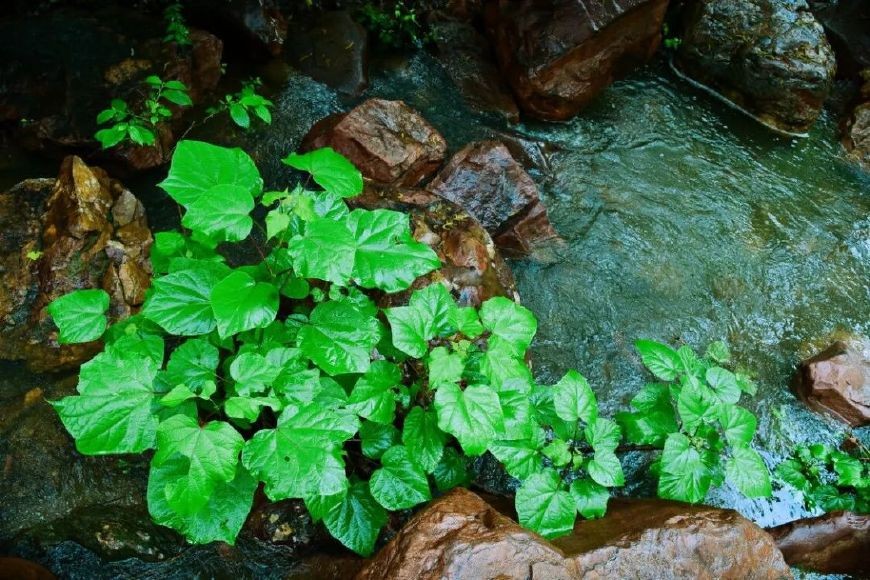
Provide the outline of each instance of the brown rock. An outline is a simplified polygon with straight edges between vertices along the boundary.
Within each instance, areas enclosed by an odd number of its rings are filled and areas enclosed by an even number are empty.
[[[18,558],[10,557],[0,557],[0,580],[53,580],[57,577],[39,564]]]
[[[534,244],[558,237],[549,221],[546,209],[540,201],[536,185],[522,167],[511,155],[505,145],[495,141],[484,141],[470,144],[454,155],[445,167],[426,188],[430,191],[457,204],[480,222],[492,236],[495,244],[508,255],[519,256],[528,254]]]
[[[814,410],[831,415],[853,427],[860,427],[870,424],[870,339],[861,338],[847,341],[838,341],[821,353],[801,363],[796,378],[796,389],[801,398]]]
[[[611,83],[651,57],[658,47],[667,0],[626,0],[618,3],[605,0],[489,0],[485,9],[486,23],[499,63],[523,110],[532,116],[546,120],[565,120],[575,115]]]
[[[496,248],[486,230],[460,207],[426,191],[381,187],[369,185],[363,195],[349,200],[352,205],[369,209],[383,208],[406,212],[410,215],[412,232],[415,238],[433,248],[443,264],[442,268],[415,282],[415,289],[436,281],[444,282],[457,297],[460,304],[477,306],[491,297],[504,295],[516,300],[518,296],[512,272]],[[390,303],[383,306],[402,304],[406,300],[408,292],[384,296]]]
[[[43,371],[75,366],[95,353],[98,344],[60,345],[56,343],[56,328],[43,309],[54,299],[73,290],[87,288],[103,288],[111,295],[110,318],[116,320],[131,315],[144,300],[144,293],[150,283],[151,269],[149,255],[152,238],[142,205],[121,183],[112,179],[101,169],[87,166],[80,158],[71,156],[64,160],[57,180],[28,180],[0,195],[0,359],[26,360],[32,369]],[[37,252],[38,259],[28,258],[29,252]]]
[[[550,542],[524,529],[471,492],[456,488],[430,504],[413,518],[357,575],[357,580],[420,580],[449,578],[453,580],[490,578],[509,579],[545,578],[549,580],[576,579],[642,578],[660,580],[670,578],[717,578],[726,579],[791,578],[790,571],[769,535],[734,511],[655,500],[612,500],[605,519],[578,522],[570,536]]]
[[[860,73],[864,81],[857,104],[846,120],[843,135],[843,143],[848,153],[848,156],[858,162],[865,170],[870,171],[870,67]]]
[[[846,512],[833,512],[818,517],[799,520],[768,529],[789,565],[796,566],[825,574],[847,574],[857,577],[870,577],[870,516]]]
[[[315,124],[303,140],[301,148],[307,150],[330,146],[352,161],[365,177],[379,183],[407,187],[414,187],[436,171],[443,161],[447,146],[446,141],[426,120],[402,101],[391,101],[380,99],[369,99],[347,113],[329,116]]]

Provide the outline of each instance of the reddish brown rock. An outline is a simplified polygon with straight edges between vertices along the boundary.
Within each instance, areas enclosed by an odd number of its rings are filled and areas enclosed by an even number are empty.
[[[412,232],[415,238],[433,248],[442,263],[442,268],[415,281],[414,288],[423,287],[435,281],[444,282],[457,297],[460,304],[477,306],[490,297],[504,295],[516,300],[518,296],[513,275],[485,229],[459,206],[426,191],[373,186],[369,185],[363,195],[349,200],[352,205],[369,209],[383,208],[406,212],[410,215]],[[386,295],[384,306],[401,304],[406,301],[408,292]]]
[[[828,414],[854,427],[860,427],[870,424],[870,341],[866,338],[858,338],[847,341],[838,341],[821,353],[801,363],[796,378],[796,389],[801,398],[814,410]]]
[[[549,580],[631,578],[661,579],[677,578],[766,579],[792,577],[789,569],[769,535],[734,511],[655,500],[612,500],[606,519],[578,522],[572,535],[550,542],[525,530],[474,494],[464,489],[455,489],[432,503],[414,517],[357,575],[357,580],[421,580],[449,578],[454,580],[490,578],[509,579],[545,578]]]
[[[495,141],[484,141],[469,144],[453,156],[446,166],[427,187],[429,191],[457,204],[481,223],[491,235],[497,247],[509,255],[520,256],[528,254],[536,243],[555,238],[557,234],[550,224],[546,209],[541,202],[536,185],[523,168],[513,157],[505,145]]]
[[[768,530],[789,564],[825,574],[846,574],[856,577],[870,577],[870,516],[844,512],[834,512],[817,517],[798,520]]]
[[[410,187],[417,185],[437,170],[443,161],[447,146],[446,141],[425,119],[403,102],[378,99],[369,99],[347,113],[329,116],[315,124],[303,140],[302,149],[309,150],[329,146],[349,158],[367,179],[383,184]]]
[[[111,296],[109,315],[113,321],[128,316],[144,301],[144,293],[150,283],[151,269],[149,255],[152,238],[142,204],[119,182],[110,178],[102,169],[89,167],[78,157],[70,156],[64,160],[57,180],[46,179],[25,181],[0,196],[0,359],[25,360],[32,369],[41,371],[56,370],[77,365],[97,351],[98,344],[60,345],[56,343],[56,328],[44,309],[52,300],[73,290],[85,288],[104,288]]]
[[[10,557],[0,557],[0,580],[53,580],[57,577],[39,564],[18,558]]]
[[[485,8],[486,23],[499,63],[523,110],[532,116],[546,120],[565,120],[575,115],[611,83],[651,57],[658,47],[667,0],[626,0],[618,3],[605,0],[489,0]]]

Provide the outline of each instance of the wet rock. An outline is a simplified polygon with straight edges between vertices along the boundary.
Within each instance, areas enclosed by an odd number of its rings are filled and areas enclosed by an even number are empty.
[[[834,512],[817,517],[799,520],[768,529],[789,565],[806,569],[825,574],[847,574],[856,577],[870,577],[870,559],[867,555],[870,550],[870,516],[844,512]]]
[[[791,573],[769,535],[734,511],[655,500],[612,500],[605,519],[578,522],[572,535],[549,542],[523,528],[469,491],[457,488],[431,503],[413,518],[358,574],[357,580],[388,578],[398,580],[505,578],[510,579],[648,578],[658,580],[670,578],[791,578]]]
[[[439,60],[447,73],[459,90],[469,107],[477,111],[496,114],[514,123],[519,121],[519,109],[508,87],[503,80],[494,60],[494,56],[487,40],[468,22],[445,21],[433,25],[432,32],[436,40]]]
[[[676,57],[676,66],[694,80],[715,91],[774,129],[790,133],[804,133],[814,124],[829,92],[836,68],[834,54],[821,27],[804,1],[784,0],[699,0],[684,11],[682,41]]]
[[[115,321],[130,315],[144,300],[144,293],[150,283],[151,268],[149,254],[152,238],[143,207],[131,192],[99,168],[87,166],[79,157],[70,156],[63,161],[57,180],[27,180],[0,195],[0,359],[25,360],[32,369],[42,371],[74,367],[91,356],[100,348],[98,344],[60,345],[56,342],[57,330],[44,309],[55,298],[77,289],[102,287],[111,297],[109,319]]]
[[[835,342],[832,346],[815,356],[801,363],[795,381],[797,393],[814,410],[827,414],[854,427],[861,427],[870,424],[870,341],[867,337]]]
[[[56,577],[46,569],[38,564],[18,558],[8,557],[0,557],[0,580],[54,580]]]
[[[861,165],[865,170],[870,171],[870,67],[861,73],[864,81],[857,104],[847,118],[845,124],[843,136],[843,143],[849,157]]]
[[[846,76],[855,76],[862,69],[870,68],[870,4],[864,0],[838,0],[822,3],[818,6],[813,6],[814,13],[824,28],[828,39],[835,50],[839,73]]]
[[[279,56],[288,33],[288,24],[277,0],[224,0],[217,2],[206,0],[190,0],[184,4],[191,21],[222,34],[229,38],[241,38],[244,44],[242,47],[249,56],[258,57]]]
[[[347,113],[327,117],[315,124],[303,140],[301,149],[308,150],[329,146],[350,159],[366,178],[379,183],[403,187],[414,187],[437,170],[444,158],[447,146],[446,141],[421,115],[402,102],[379,99],[369,99]]]
[[[659,45],[661,28],[668,0],[627,0],[619,3],[602,0],[547,0],[488,0],[485,9],[486,23],[500,66],[515,95],[522,110],[532,116],[546,120],[564,120],[574,116],[608,85],[651,57]]]
[[[247,527],[255,538],[272,544],[289,546],[295,549],[306,547],[311,543],[316,528],[302,501],[298,500],[286,500],[273,503],[263,501],[253,509],[246,523]]]
[[[484,141],[469,144],[453,156],[448,163],[427,187],[430,192],[456,203],[481,223],[491,235],[497,247],[509,255],[519,256],[528,254],[536,243],[555,238],[557,234],[549,222],[546,209],[540,201],[536,185],[518,162],[513,158],[505,145],[495,141]]]
[[[366,30],[345,11],[335,11],[320,14],[311,20],[296,22],[291,25],[285,52],[290,63],[303,73],[347,95],[358,96],[368,86],[368,39]]]
[[[461,305],[477,306],[492,296],[507,296],[518,300],[513,274],[496,248],[490,236],[480,223],[455,204],[426,191],[383,187],[369,185],[363,195],[349,200],[350,204],[368,209],[382,208],[405,212],[410,215],[412,231],[415,239],[432,247],[442,262],[442,268],[418,280],[413,288],[423,287],[435,281],[444,282],[451,289]],[[398,305],[407,301],[409,291],[385,296],[383,306]]]
[[[164,41],[164,22],[137,12],[105,5],[86,13],[64,8],[40,16],[12,19],[0,23],[0,96],[0,121],[6,121],[23,147],[54,157],[74,153],[128,170],[144,170],[165,163],[175,141],[181,133],[182,110],[172,105],[173,120],[160,126],[156,147],[120,146],[102,152],[93,136],[98,129],[95,116],[115,98],[122,98],[135,108],[143,99],[141,82],[147,76],[154,73],[164,79],[179,79],[188,86],[193,103],[199,103],[214,89],[220,77],[222,43],[218,38],[204,31],[190,29],[191,47],[180,47]]]

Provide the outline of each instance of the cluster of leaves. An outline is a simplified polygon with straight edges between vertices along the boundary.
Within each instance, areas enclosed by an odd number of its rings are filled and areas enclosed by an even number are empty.
[[[777,466],[775,473],[778,478],[802,492],[806,507],[810,509],[820,508],[825,511],[847,510],[862,513],[870,513],[870,451],[858,445],[848,452],[839,450],[824,444],[811,444],[798,447],[791,457]]]
[[[244,82],[239,92],[225,95],[222,101],[208,109],[207,113],[212,116],[226,110],[235,124],[244,129],[250,128],[252,114],[266,124],[271,124],[272,119],[270,110],[273,106],[273,102],[256,92],[263,83],[259,78],[253,78]]]
[[[751,498],[770,496],[772,491],[768,469],[759,453],[750,447],[758,422],[751,412],[737,405],[743,393],[754,395],[757,387],[745,374],[732,372],[720,366],[731,359],[727,347],[721,342],[712,343],[702,359],[688,345],[675,350],[666,345],[647,340],[640,340],[635,343],[645,367],[661,382],[647,384],[631,401],[634,411],[619,413],[616,418],[623,428],[628,442],[664,448],[654,467],[658,475],[658,495],[663,498],[695,503],[703,501],[711,486],[719,486],[726,480],[744,495]]]
[[[664,23],[662,32],[663,40],[663,44],[666,49],[673,50],[677,50],[682,43],[682,39],[678,37],[672,35],[668,23]]]
[[[150,146],[155,143],[158,124],[173,117],[169,104],[185,107],[193,105],[185,84],[177,80],[165,81],[155,75],[150,75],[143,80],[145,91],[142,103],[134,107],[121,99],[113,99],[109,108],[101,111],[97,117],[97,125],[111,124],[108,127],[97,131],[94,136],[101,144],[103,148],[109,148],[127,140],[137,145]]]
[[[331,148],[285,158],[284,163],[310,174],[322,192],[304,188],[266,192],[254,163],[243,151],[183,140],[177,147],[163,189],[186,210],[181,223],[188,231],[156,233],[152,261],[156,274],[140,314],[107,328],[108,295],[101,290],[83,290],[61,297],[49,306],[62,343],[104,340],[105,350],[81,368],[77,394],[52,403],[83,454],[153,452],[147,500],[154,520],[184,533],[191,542],[235,541],[261,481],[268,499],[302,498],[312,516],[349,548],[369,554],[390,511],[409,509],[431,498],[433,489],[444,490],[469,482],[468,459],[490,450],[524,482],[516,501],[523,523],[549,536],[569,530],[576,514],[602,515],[607,486],[622,483],[622,471],[613,453],[620,437],[617,425],[597,417],[596,401],[584,379],[571,372],[555,388],[535,385],[524,358],[537,327],[533,314],[505,297],[492,298],[478,308],[457,306],[446,286],[438,282],[412,292],[406,306],[380,308],[370,297],[409,290],[417,278],[441,266],[433,250],[412,238],[408,215],[386,210],[350,210],[345,200],[362,192],[362,175]],[[258,200],[268,211],[265,219],[267,243],[261,263],[231,267],[221,252],[242,240],[254,244],[252,211]]]
[[[164,19],[166,22],[166,33],[163,40],[168,43],[173,43],[180,47],[191,45],[190,32],[185,22],[182,12],[182,5],[177,2],[168,6],[164,11]]]
[[[376,4],[369,2],[362,6],[359,13],[363,25],[376,36],[381,44],[395,48],[402,48],[408,46],[420,47],[428,42],[428,36],[424,31],[418,19],[417,9],[409,5],[408,0],[390,0],[386,5]]]

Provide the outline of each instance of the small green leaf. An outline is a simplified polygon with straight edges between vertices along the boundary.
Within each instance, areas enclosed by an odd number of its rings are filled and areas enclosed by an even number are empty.
[[[465,457],[451,447],[445,448],[442,458],[432,475],[439,491],[444,492],[456,487],[462,487],[470,484],[472,477],[467,465]]]
[[[531,438],[523,440],[497,440],[490,445],[489,450],[504,466],[507,472],[512,476],[524,481],[533,474],[540,472],[543,468],[542,456],[539,450],[544,446],[543,432],[536,431]]]
[[[705,354],[706,358],[710,359],[719,364],[725,364],[730,361],[731,355],[727,345],[721,341],[715,341],[709,345]]]
[[[236,390],[240,395],[249,396],[265,392],[276,380],[281,372],[281,367],[272,364],[262,355],[250,352],[246,352],[237,356],[230,365],[230,375],[236,382]]]
[[[302,328],[299,333],[299,344],[303,353],[329,374],[363,373],[369,369],[371,352],[379,340],[379,331],[376,319],[363,313],[355,306],[347,302],[332,302],[323,302],[315,307],[310,316],[310,323]]]
[[[707,370],[706,379],[711,388],[720,401],[727,404],[735,404],[740,400],[741,390],[737,383],[735,375],[729,371],[720,367],[713,367]]]
[[[719,404],[715,397],[706,386],[687,384],[680,392],[677,405],[681,420],[685,428],[693,432],[701,423],[716,420]]]
[[[665,499],[670,499],[692,503],[698,503],[704,499],[710,486],[712,476],[697,450],[692,446],[688,438],[680,433],[672,433],[666,441],[661,461],[661,470],[658,488],[658,495]]]
[[[381,528],[385,525],[388,519],[388,514],[374,499],[369,490],[369,485],[364,482],[355,482],[350,487],[339,503],[331,508],[323,517],[324,523],[331,534],[348,548],[363,556],[368,556],[372,553]]]
[[[438,422],[436,412],[429,410],[425,410],[420,407],[414,407],[405,418],[402,435],[402,441],[408,451],[409,456],[428,473],[432,472],[441,460],[447,438],[446,434],[438,427]]]
[[[534,474],[527,479],[517,491],[515,500],[519,523],[547,538],[553,538],[569,533],[573,528],[577,510],[574,500],[569,492],[564,489],[558,474],[553,469],[548,469],[542,472]]]
[[[385,361],[374,361],[364,375],[358,380],[351,393],[347,405],[348,409],[371,421],[384,424],[391,424],[394,418],[396,402],[395,388],[400,384],[402,376],[401,371],[395,364]]]
[[[503,414],[497,393],[485,386],[469,386],[463,391],[457,385],[445,384],[438,389],[435,396],[435,406],[438,417],[438,426],[441,430],[454,436],[460,443],[465,453],[470,456],[476,456],[482,454],[503,428]]]
[[[363,421],[360,427],[360,437],[363,454],[372,459],[379,459],[386,450],[400,443],[400,434],[397,428],[391,424],[382,424],[369,421]],[[405,427],[406,431],[408,427],[408,421],[406,417]]]
[[[757,421],[754,415],[746,409],[733,405],[721,405],[719,408],[719,419],[726,438],[732,446],[742,446],[750,443],[756,431]]]
[[[587,466],[587,470],[591,478],[597,483],[606,487],[616,487],[624,485],[624,474],[620,463],[615,454],[611,451],[596,451],[592,459]]]
[[[588,424],[595,420],[597,416],[597,404],[595,396],[585,378],[576,371],[571,370],[555,385],[553,398],[556,414],[563,420],[570,422],[581,420]]]
[[[385,508],[389,510],[407,509],[431,499],[431,495],[425,471],[415,462],[411,458],[405,446],[395,446],[385,452],[381,458],[382,468],[377,470],[372,474],[369,485],[371,493],[375,500]]]
[[[789,459],[776,466],[775,475],[785,482],[791,485],[800,491],[804,492],[808,492],[811,486],[809,481],[803,471],[803,467],[801,463],[794,459]]]
[[[731,451],[731,456],[726,463],[726,479],[744,495],[749,498],[770,497],[772,492],[768,470],[761,457],[757,452],[747,447],[734,447]]]
[[[47,306],[47,310],[58,327],[60,331],[58,338],[59,344],[84,343],[99,339],[106,329],[107,321],[105,314],[109,306],[110,299],[108,293],[101,289],[90,289],[88,290],[78,290],[62,296],[54,300]]]
[[[843,486],[861,487],[865,484],[862,474],[864,468],[860,460],[845,453],[836,451],[831,454],[834,470],[838,476],[838,485]]]
[[[442,384],[455,384],[461,381],[464,368],[463,360],[461,355],[449,352],[446,347],[436,347],[431,352],[427,364],[429,371],[429,383],[431,388],[436,388]]]
[[[310,173],[316,183],[326,190],[344,197],[353,197],[363,192],[363,181],[361,173],[356,169],[352,163],[331,148],[327,147],[304,154],[292,153],[282,161],[286,164],[297,169]]]
[[[593,448],[597,452],[613,452],[618,446],[622,436],[621,430],[618,425],[609,419],[598,417],[586,426],[584,433],[587,441]]]
[[[234,123],[240,127],[247,129],[250,127],[250,117],[245,107],[239,104],[232,104],[229,108],[230,115]]]
[[[201,388],[206,382],[215,382],[215,374],[219,361],[219,350],[209,343],[207,339],[190,339],[183,343],[173,351],[167,364],[165,376],[168,383],[172,385],[185,385],[192,389]]]
[[[215,285],[210,296],[210,302],[219,335],[225,337],[255,328],[263,328],[269,325],[277,315],[279,300],[278,291],[272,284],[257,282],[249,275],[241,271],[235,271]]]
[[[541,453],[545,456],[550,459],[555,467],[563,467],[570,463],[572,458],[572,455],[566,441],[556,438],[541,449]]]
[[[599,518],[605,515],[610,495],[608,489],[600,485],[589,479],[579,479],[572,482],[570,489],[570,494],[574,501],[577,510],[582,517],[589,519]]]
[[[483,333],[484,329],[477,313],[476,309],[469,307],[458,307],[451,310],[448,319],[451,327],[468,338],[475,339]]]
[[[537,329],[537,322],[532,312],[506,297],[493,297],[482,304],[480,311],[480,318],[485,329],[491,332],[492,336],[497,338],[512,346],[518,354],[524,353],[529,347]]]
[[[677,352],[672,349],[668,346],[651,340],[637,340],[635,345],[646,368],[651,371],[654,375],[660,379],[668,381],[672,381],[676,379],[682,366],[682,362]]]

